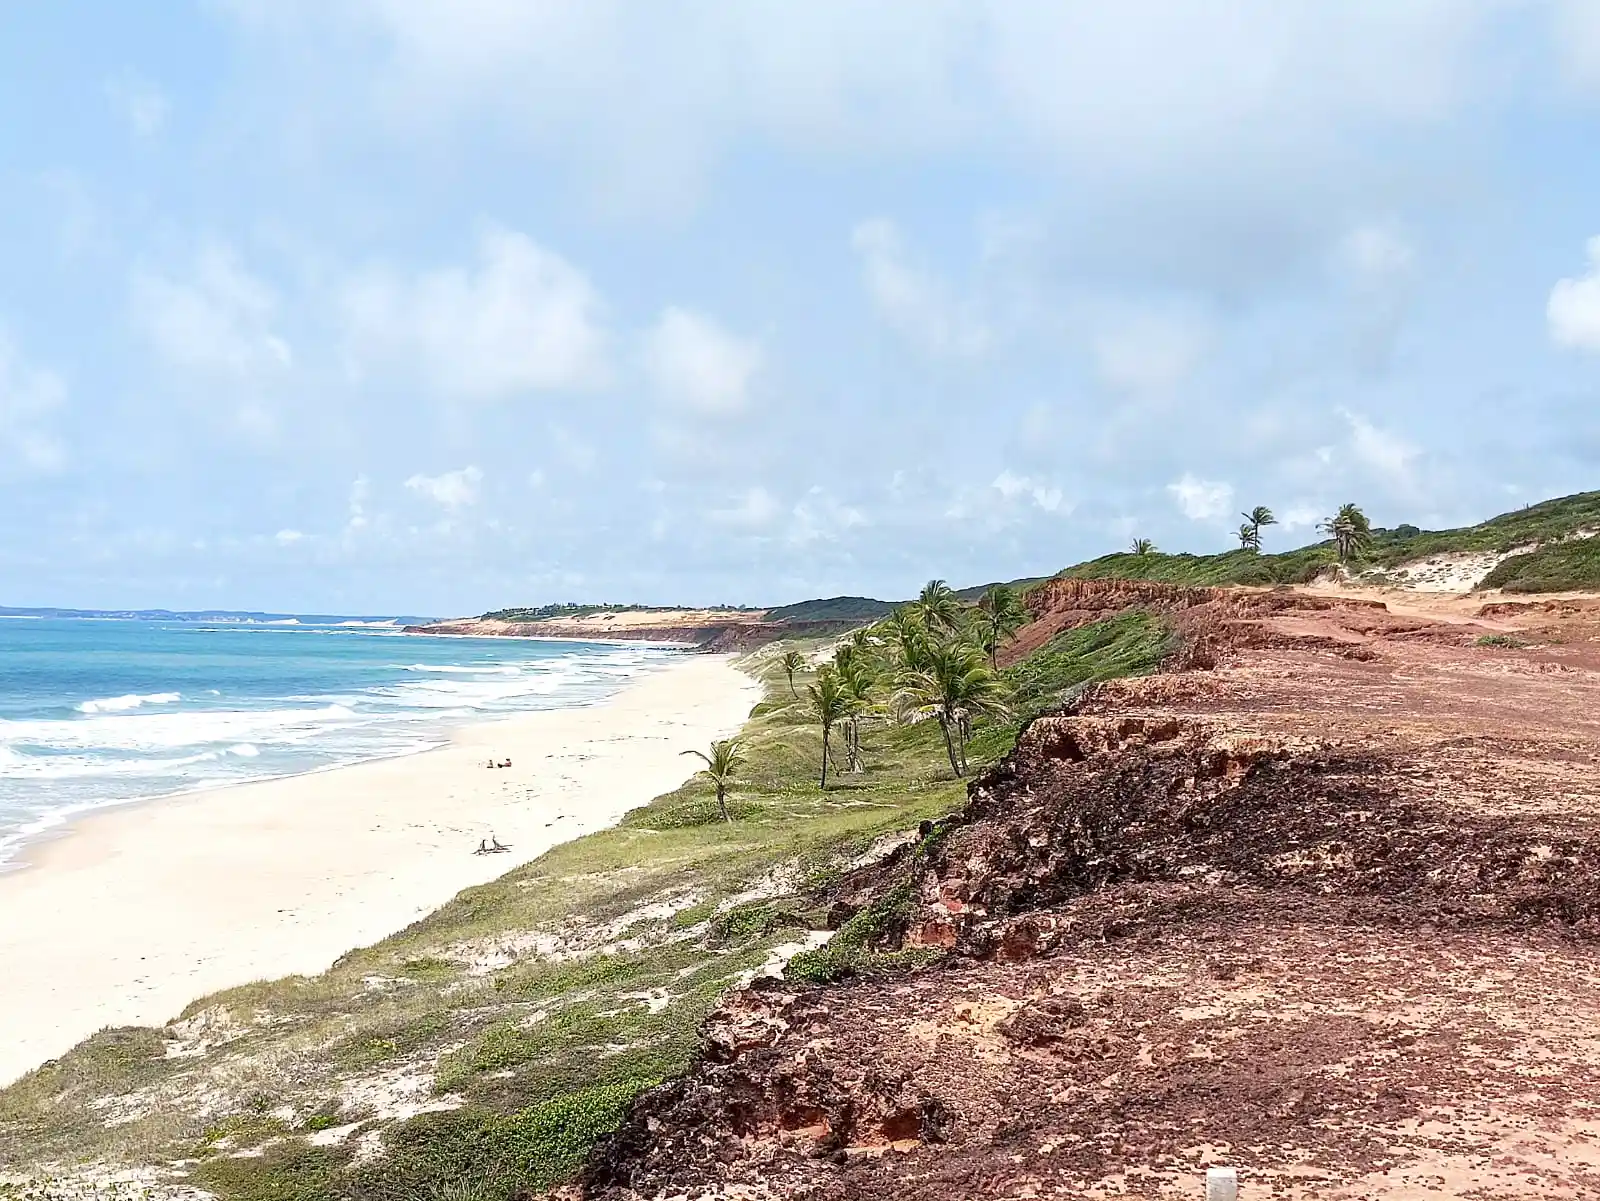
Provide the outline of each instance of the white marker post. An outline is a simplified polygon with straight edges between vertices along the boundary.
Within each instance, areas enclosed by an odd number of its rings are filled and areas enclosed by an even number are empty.
[[[1238,1201],[1238,1177],[1236,1168],[1228,1167],[1215,1167],[1207,1169],[1205,1201]]]

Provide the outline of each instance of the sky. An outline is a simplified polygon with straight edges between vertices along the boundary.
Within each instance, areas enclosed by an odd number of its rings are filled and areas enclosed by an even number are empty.
[[[456,614],[564,600],[758,604],[845,593],[901,598],[935,575],[959,585],[1045,573],[1148,536],[1162,549],[1209,552],[1235,545],[1240,509],[1270,505],[1269,551],[1314,541],[1316,520],[1352,500],[1378,525],[1453,526],[1600,483],[1600,10],[1593,0],[823,0],[202,0],[156,5],[0,2],[0,604]]]

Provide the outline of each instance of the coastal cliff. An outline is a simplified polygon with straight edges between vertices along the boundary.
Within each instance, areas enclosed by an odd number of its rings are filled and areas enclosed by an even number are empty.
[[[842,632],[860,623],[844,620],[766,620],[766,610],[600,610],[579,615],[542,617],[534,620],[512,620],[491,616],[457,619],[404,627],[407,634],[489,637],[518,637],[586,641],[624,640],[679,645],[705,651],[724,652],[747,650],[783,639],[817,637]]]

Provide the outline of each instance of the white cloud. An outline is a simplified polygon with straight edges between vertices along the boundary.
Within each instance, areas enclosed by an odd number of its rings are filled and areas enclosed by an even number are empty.
[[[228,0],[225,6],[251,35],[324,52],[331,61],[364,69],[351,85],[370,106],[375,95],[396,138],[490,118],[537,145],[559,148],[612,170],[615,160],[644,160],[667,187],[753,134],[813,151],[880,152],[971,146],[1000,153],[1018,143],[1090,171],[1107,163],[1181,164],[1243,143],[1261,149],[1260,159],[1289,158],[1284,149],[1333,153],[1346,123],[1437,121],[1487,72],[1505,0],[1235,0],[1224,10],[1186,0],[1124,0],[1116,4],[1014,0],[817,0],[804,6],[700,0],[676,6],[666,22],[648,5],[467,0],[444,8],[428,0]],[[1572,12],[1585,13],[1587,0],[1560,0]]]
[[[1194,521],[1210,521],[1229,515],[1233,509],[1234,489],[1229,483],[1201,479],[1190,473],[1186,473],[1177,481],[1167,485],[1167,491],[1173,498],[1185,516]]]
[[[1338,259],[1342,268],[1357,280],[1370,283],[1387,283],[1410,275],[1416,263],[1416,250],[1404,232],[1392,221],[1359,225],[1348,232],[1339,243]]]
[[[1377,427],[1363,416],[1342,408],[1339,411],[1351,428],[1351,450],[1358,461],[1396,482],[1408,486],[1412,483],[1412,463],[1420,453],[1419,449],[1394,432]]]
[[[1278,524],[1285,531],[1314,528],[1323,520],[1325,515],[1315,507],[1304,505],[1295,505],[1278,515]]]
[[[1072,512],[1073,505],[1064,503],[1064,494],[1059,487],[1024,476],[1005,469],[996,477],[991,486],[1007,500],[1025,498],[1041,510],[1052,513],[1061,512],[1065,514]]]
[[[420,368],[429,385],[447,397],[487,401],[529,391],[585,389],[603,384],[609,377],[599,295],[582,271],[518,231],[494,228],[481,235],[476,265],[409,274],[384,267],[368,269],[348,283],[341,298],[352,357]]]
[[[477,466],[469,465],[460,469],[430,477],[418,473],[405,480],[405,487],[431,500],[446,509],[452,511],[475,504],[479,497],[479,488],[484,474]]]
[[[161,131],[170,113],[171,105],[164,92],[151,81],[131,72],[124,72],[106,81],[104,88],[105,95],[116,115],[127,124],[134,134],[142,138],[150,138]]]
[[[763,353],[759,342],[738,338],[709,317],[675,307],[667,308],[645,338],[645,365],[656,387],[671,401],[702,415],[727,415],[740,412],[747,406],[750,383],[763,365]]]
[[[1547,318],[1551,338],[1559,346],[1590,351],[1600,351],[1600,235],[1588,240],[1586,249],[1589,261],[1588,271],[1580,277],[1560,279],[1554,286],[1547,302]]]
[[[44,473],[58,470],[65,463],[65,449],[49,427],[50,416],[65,404],[66,386],[54,372],[28,364],[9,338],[0,332],[0,462],[12,461],[29,471]]]
[[[132,317],[165,360],[186,369],[244,376],[285,369],[294,361],[289,345],[273,329],[278,300],[271,288],[244,268],[229,245],[214,240],[203,245],[185,270],[175,273],[140,271],[133,277],[131,299]]]
[[[712,511],[711,516],[716,522],[738,527],[754,529],[768,526],[781,513],[781,506],[773,495],[764,487],[754,486],[744,492],[732,506]]]
[[[942,280],[910,261],[898,228],[890,221],[878,219],[857,224],[852,234],[852,244],[860,259],[867,292],[881,317],[904,338],[933,356],[953,358],[980,357],[990,349],[994,335],[973,305],[958,300]]]
[[[295,529],[286,528],[278,531],[275,536],[275,540],[279,545],[288,546],[303,540],[306,536],[303,532]]]
[[[798,545],[807,545],[819,541],[834,542],[845,532],[869,524],[866,516],[857,508],[841,503],[820,486],[813,486],[792,509],[787,536],[789,542]]]
[[[1097,373],[1107,385],[1120,391],[1135,393],[1166,393],[1188,379],[1199,365],[1207,348],[1208,332],[1197,317],[1174,313],[1127,311],[1105,319],[1093,338],[1092,347]]]
[[[352,481],[349,492],[348,505],[348,513],[346,531],[352,534],[368,525],[367,504],[370,494],[370,480],[366,475],[360,475]]]

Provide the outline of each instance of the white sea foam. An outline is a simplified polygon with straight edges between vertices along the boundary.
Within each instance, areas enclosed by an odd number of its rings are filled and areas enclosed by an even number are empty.
[[[177,703],[181,698],[181,694],[174,692],[145,694],[127,694],[115,697],[87,700],[75,706],[78,711],[88,715],[121,712],[138,708],[146,704],[155,705]]]
[[[350,724],[356,714],[345,705],[331,704],[312,709],[299,708],[160,714],[123,714],[99,715],[67,720],[0,720],[0,745],[23,750],[33,747],[67,750],[115,750],[148,752],[218,744],[295,741]]]

